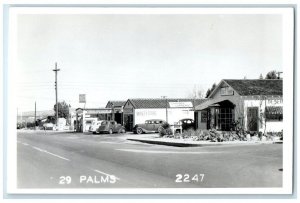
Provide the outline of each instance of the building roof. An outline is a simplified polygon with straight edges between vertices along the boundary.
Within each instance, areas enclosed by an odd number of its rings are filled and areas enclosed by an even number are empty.
[[[124,106],[127,101],[122,101],[118,100],[120,101],[108,101],[107,106],[106,104],[106,108],[112,108],[112,104],[114,107],[120,107]]]
[[[194,107],[204,102],[207,99],[186,99],[178,98],[176,99],[172,98],[169,98],[165,99],[131,99],[127,100],[137,109],[150,108],[166,108],[166,104],[167,104],[167,108],[171,108],[169,102],[192,102],[192,103]]]
[[[234,89],[238,94],[242,96],[255,95],[282,95],[283,84],[282,79],[256,79],[250,80],[246,79],[238,80],[231,80],[226,79],[222,80],[224,81]]]

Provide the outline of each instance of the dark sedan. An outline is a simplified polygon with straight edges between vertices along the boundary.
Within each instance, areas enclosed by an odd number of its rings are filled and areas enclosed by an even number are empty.
[[[145,123],[141,124],[136,124],[133,129],[133,132],[137,134],[139,134],[151,132],[159,132],[163,129],[162,124],[166,122],[165,121],[160,119],[153,119],[149,120],[146,120]]]
[[[195,124],[193,119],[186,118],[188,119],[182,119],[178,122],[181,124],[182,128],[182,130],[196,129],[195,128]]]
[[[119,124],[115,121],[103,121],[97,130],[98,133],[107,133],[111,134],[116,133],[124,133],[126,132],[124,127],[120,124]]]

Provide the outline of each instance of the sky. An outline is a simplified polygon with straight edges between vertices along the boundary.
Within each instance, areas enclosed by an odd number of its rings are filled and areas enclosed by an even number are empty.
[[[74,108],[82,107],[85,105],[79,102],[79,94],[86,94],[86,107],[104,107],[109,100],[126,100],[130,98],[160,98],[164,96],[171,98],[187,98],[195,88],[205,93],[213,83],[218,83],[223,79],[256,79],[272,70],[282,71],[282,20],[280,15],[235,15],[231,14],[221,15],[149,15],[103,15],[39,14],[23,14],[18,16],[17,51],[17,65],[16,82],[18,90],[17,104],[19,111],[33,111],[36,100],[38,110],[52,110],[55,103],[55,91],[54,87],[55,77],[53,70],[57,61],[59,70],[58,75],[58,101],[64,100]]]

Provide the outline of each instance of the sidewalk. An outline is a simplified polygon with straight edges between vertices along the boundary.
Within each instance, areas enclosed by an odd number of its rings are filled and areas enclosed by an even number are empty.
[[[164,138],[160,138],[157,134],[154,134],[146,136],[141,135],[132,137],[127,137],[127,140],[134,141],[142,142],[145,143],[161,145],[173,146],[182,147],[197,147],[212,146],[233,145],[242,145],[263,144],[281,144],[284,142],[282,141],[234,141],[220,142],[200,141],[196,141],[185,139]]]

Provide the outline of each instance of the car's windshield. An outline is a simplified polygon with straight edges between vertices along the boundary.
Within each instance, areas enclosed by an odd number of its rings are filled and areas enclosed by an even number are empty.
[[[104,121],[100,124],[103,125],[107,125],[107,123],[108,122]]]

